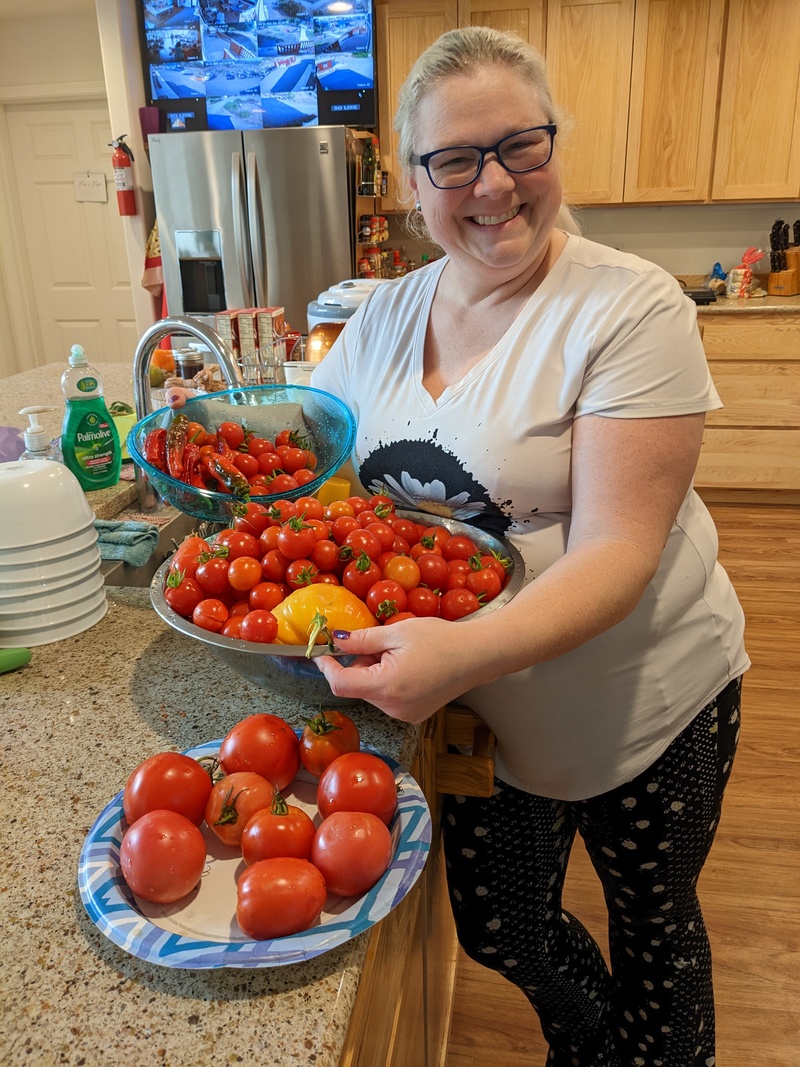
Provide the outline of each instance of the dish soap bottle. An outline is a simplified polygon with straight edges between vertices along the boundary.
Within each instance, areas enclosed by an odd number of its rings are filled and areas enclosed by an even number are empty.
[[[63,463],[63,456],[57,442],[51,441],[50,436],[42,427],[37,417],[40,413],[57,410],[52,406],[30,406],[19,410],[19,415],[29,419],[29,425],[23,432],[23,437],[25,449],[20,457],[21,460],[42,460],[59,462]]]
[[[91,366],[81,345],[72,345],[68,366],[61,378],[61,387],[65,397],[66,407],[62,431],[61,446],[65,465],[74,473],[85,492],[114,486],[119,480],[122,459],[118,431],[103,398],[103,386],[98,372]]]

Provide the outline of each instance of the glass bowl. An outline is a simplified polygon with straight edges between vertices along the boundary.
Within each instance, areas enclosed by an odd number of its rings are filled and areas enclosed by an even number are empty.
[[[288,385],[264,385],[234,389],[191,397],[180,411],[209,431],[215,432],[223,421],[240,422],[256,434],[272,439],[283,429],[295,430],[308,440],[308,446],[318,456],[315,478],[297,489],[274,494],[260,494],[252,499],[267,505],[275,500],[315,494],[330,476],[334,475],[350,455],[355,441],[355,419],[349,408],[335,396],[310,386]],[[240,499],[230,494],[197,488],[173,478],[150,464],[143,456],[144,439],[151,430],[169,426],[175,412],[163,407],[140,420],[128,433],[127,446],[130,456],[143,471],[160,496],[179,511],[204,521],[228,524],[234,516],[234,506]]]
[[[353,703],[352,699],[335,697],[331,692],[326,679],[313,662],[313,658],[330,653],[324,644],[316,645],[309,660],[305,646],[256,643],[222,636],[200,628],[171,609],[163,596],[170,563],[167,559],[153,576],[150,588],[151,602],[158,615],[169,625],[181,634],[202,642],[210,652],[247,680],[267,690],[310,703],[321,701],[337,704]],[[461,522],[420,512],[398,509],[398,514],[430,525],[443,525],[452,533],[469,535],[484,552],[497,552],[510,558],[512,567],[508,582],[498,596],[480,609],[482,613],[493,611],[510,601],[524,584],[525,564],[519,551],[509,542]],[[336,651],[336,656],[347,666],[355,657]],[[452,624],[457,625],[465,620],[458,620]]]

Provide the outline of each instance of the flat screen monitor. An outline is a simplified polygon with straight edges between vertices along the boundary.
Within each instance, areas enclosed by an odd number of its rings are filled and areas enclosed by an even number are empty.
[[[162,112],[162,130],[173,131],[188,129],[249,129],[336,124],[372,129],[376,124],[376,108],[373,0],[138,0],[145,83],[150,105]]]

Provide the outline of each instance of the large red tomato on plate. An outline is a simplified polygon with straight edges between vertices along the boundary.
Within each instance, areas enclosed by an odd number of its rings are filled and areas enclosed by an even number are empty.
[[[226,773],[249,771],[261,775],[280,791],[284,790],[295,777],[300,766],[299,743],[295,732],[287,722],[278,716],[268,713],[258,713],[249,716],[237,723],[224,738],[219,753],[219,759]]]
[[[326,899],[327,891],[324,878],[318,869],[307,860],[291,857],[263,859],[247,867],[238,879],[236,916],[239,926],[246,935],[255,940],[265,940],[287,936],[310,928],[318,918]]]
[[[127,780],[123,792],[123,809],[127,822],[131,825],[144,814],[155,809],[166,809],[178,812],[198,826],[203,821],[206,803],[212,787],[211,777],[195,759],[177,752],[162,752],[147,758],[132,771]]]
[[[392,842],[390,833],[385,823],[375,815],[367,812],[337,811],[325,818],[317,830],[311,850],[311,861],[322,873],[329,891],[335,895],[345,897],[361,895],[374,886],[386,871],[392,856]]]
[[[197,826],[184,816],[174,811],[160,809],[146,813],[133,824],[124,835],[120,849],[120,866],[123,877],[132,891],[141,898],[152,902],[164,904],[172,903],[187,895],[197,884],[205,867],[206,853],[205,839]]]
[[[270,807],[259,810],[248,820],[241,838],[242,854],[245,864],[249,866],[260,860],[282,857],[309,859],[316,828],[310,815],[300,807],[288,804],[278,792],[274,797]]]
[[[318,808],[324,819],[336,811],[369,812],[379,817],[385,824],[389,824],[395,811],[397,803],[397,791],[393,772],[384,759],[366,752],[360,751],[340,755],[326,767],[319,779],[316,798]]]
[[[329,764],[337,757],[347,752],[357,752],[360,748],[360,734],[354,721],[344,713],[336,710],[320,711],[314,718],[307,718],[300,739],[300,756],[303,766],[313,777],[318,778]]]
[[[224,845],[235,848],[240,847],[242,835],[249,820],[257,811],[271,806],[275,792],[270,782],[254,772],[243,771],[228,774],[214,784],[206,804],[205,815],[206,823]]]

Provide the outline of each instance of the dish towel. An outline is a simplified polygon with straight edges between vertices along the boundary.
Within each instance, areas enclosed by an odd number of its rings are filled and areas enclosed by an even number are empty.
[[[134,521],[121,521],[95,520],[94,525],[98,535],[98,545],[102,560],[120,560],[134,567],[144,566],[155,550],[159,536],[158,527],[149,523]]]

